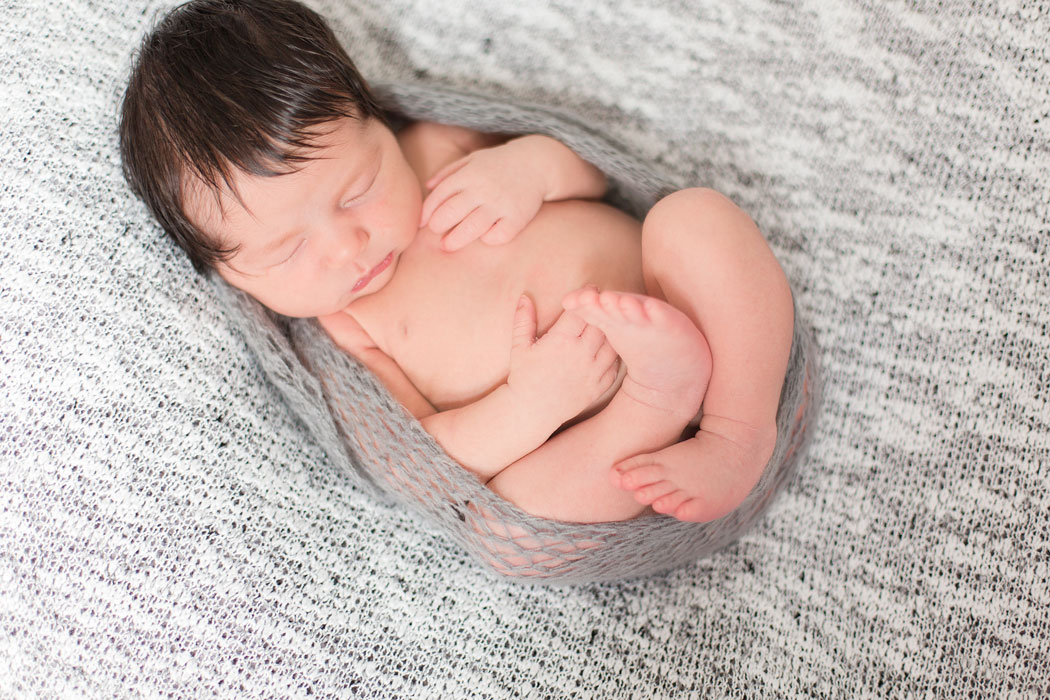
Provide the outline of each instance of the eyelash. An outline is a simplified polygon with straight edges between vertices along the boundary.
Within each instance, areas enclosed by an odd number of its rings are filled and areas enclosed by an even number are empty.
[[[290,252],[288,256],[276,264],[275,266],[279,266],[284,264],[290,261],[302,247],[306,239],[300,239],[294,249]]]
[[[365,189],[355,196],[345,199],[340,202],[340,207],[344,208],[357,202],[366,196],[372,189],[378,177],[378,171],[368,183]]]

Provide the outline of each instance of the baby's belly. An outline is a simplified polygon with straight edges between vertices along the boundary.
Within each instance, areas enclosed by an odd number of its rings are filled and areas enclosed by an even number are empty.
[[[383,350],[395,360],[419,391],[440,411],[475,401],[503,383],[508,376],[515,307],[521,294],[528,294],[536,304],[539,336],[562,314],[561,301],[565,294],[590,283],[602,288],[643,293],[639,223],[616,209],[592,202],[573,201],[545,204],[530,225],[508,244],[493,246],[478,242],[452,254],[439,250],[436,237],[421,235],[402,256],[392,281],[378,293],[355,303],[355,314]],[[366,299],[371,305],[357,309]]]

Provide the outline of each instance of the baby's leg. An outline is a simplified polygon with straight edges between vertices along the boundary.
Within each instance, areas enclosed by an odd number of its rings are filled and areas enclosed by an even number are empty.
[[[643,263],[647,289],[684,312],[704,334],[711,351],[712,373],[703,402],[703,414],[696,437],[654,454],[644,454],[620,464],[612,476],[614,484],[635,492],[639,502],[686,520],[710,520],[722,516],[741,502],[756,482],[773,449],[776,436],[776,412],[788,360],[793,326],[793,309],[787,280],[757,227],[738,207],[717,192],[696,189],[678,192],[657,203],[643,225]]]
[[[602,330],[627,367],[627,374],[615,396],[600,413],[560,433],[489,481],[490,488],[528,512],[550,518],[586,522],[628,519],[645,509],[629,492],[619,488],[608,478],[612,465],[626,458],[673,444],[699,409],[710,372],[710,356],[705,339],[691,320],[678,310],[656,298],[617,292],[599,292],[593,288],[571,293],[563,305]]]

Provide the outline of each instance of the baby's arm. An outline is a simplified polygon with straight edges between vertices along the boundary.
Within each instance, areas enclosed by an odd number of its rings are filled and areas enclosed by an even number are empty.
[[[420,393],[398,365],[384,352],[378,348],[370,336],[350,314],[343,310],[326,316],[318,317],[318,321],[326,332],[338,346],[356,358],[378,377],[396,399],[416,418],[421,420],[437,412],[425,397]]]
[[[422,425],[454,459],[483,479],[488,479],[509,465],[542,445],[562,424],[580,414],[613,385],[618,369],[617,356],[596,327],[590,326],[574,313],[563,313],[541,338],[536,339],[535,306],[527,296],[522,296],[515,316],[509,375],[507,381],[479,400],[460,408],[440,412],[422,419]]]
[[[482,479],[486,480],[541,445],[563,424],[588,407],[612,385],[618,370],[617,357],[599,330],[571,313],[564,313],[540,339],[535,339],[536,327],[535,308],[530,298],[523,296],[515,315],[510,371],[507,381],[479,400],[458,408],[438,412],[419,392],[397,364],[377,347],[351,316],[343,312],[320,318],[322,325],[339,346],[356,357],[379,377],[393,394],[421,423],[450,456]]]

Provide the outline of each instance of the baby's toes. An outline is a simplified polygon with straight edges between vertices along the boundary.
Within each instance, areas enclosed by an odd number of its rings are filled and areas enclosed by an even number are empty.
[[[600,309],[605,317],[607,323],[619,325],[628,324],[644,323],[648,321],[642,303],[642,299],[628,294],[608,290],[600,293],[596,310]]]
[[[619,310],[624,320],[636,325],[645,324],[649,322],[646,306],[641,298],[631,295],[624,294],[620,296],[618,303]]]
[[[613,470],[614,474],[619,474],[618,486],[623,489],[634,490],[664,480],[666,471],[662,465],[648,461],[647,456],[643,455],[617,465]]]
[[[619,307],[620,295],[615,292],[609,291],[604,291],[599,294],[598,300],[600,308],[607,314],[614,318],[620,317],[621,313]]]
[[[599,292],[597,287],[589,285],[568,293],[562,300],[562,305],[565,310],[576,310],[585,307],[594,307],[597,303]]]
[[[709,513],[709,509],[700,499],[692,498],[684,501],[675,509],[673,514],[676,519],[688,522],[707,522],[715,518]]]
[[[671,515],[675,513],[680,505],[681,505],[690,498],[687,494],[679,490],[674,491],[655,500],[651,504],[652,509],[659,513]]]
[[[665,327],[673,323],[681,323],[681,318],[674,318],[679,315],[674,307],[655,298],[647,297],[640,301],[642,312],[645,316],[647,320],[658,326]]]
[[[678,487],[672,483],[667,481],[662,481],[639,488],[634,491],[634,497],[637,502],[646,505],[652,504],[656,501],[663,498],[676,491]]]

